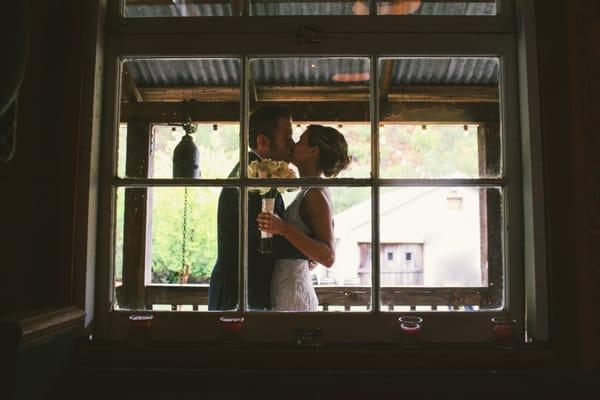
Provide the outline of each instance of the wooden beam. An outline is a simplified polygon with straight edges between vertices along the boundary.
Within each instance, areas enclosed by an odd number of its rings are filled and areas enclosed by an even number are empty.
[[[265,102],[279,102],[283,101],[290,102],[314,102],[333,101],[356,102],[364,102],[369,100],[369,85],[320,85],[316,86],[298,85],[275,85],[273,86],[259,86],[256,88],[257,92],[257,100]]]
[[[223,122],[240,122],[240,103],[218,103],[196,102],[178,103],[168,102],[121,103],[120,122],[141,121],[150,121],[154,123],[170,123],[181,122],[187,114],[196,122],[218,123]],[[289,108],[295,121],[319,122],[332,121],[359,122],[367,123],[369,119],[369,103],[350,103],[335,102],[321,103],[294,103],[279,102],[278,104],[283,105]],[[268,103],[260,103],[253,104],[257,107]]]
[[[142,103],[121,103],[120,122],[146,121],[150,121],[154,123],[174,123],[181,122],[188,114],[195,122],[209,122],[213,123],[226,122],[239,122],[240,118],[240,102],[234,102],[216,103],[206,102],[146,102]]]
[[[220,102],[240,102],[240,87],[209,87],[193,86],[191,87],[143,87],[139,89],[146,102],[180,102],[185,101]]]
[[[416,103],[390,103],[382,105],[380,113],[381,122],[414,123],[460,123],[490,121],[499,121],[499,106],[495,103],[432,103],[418,102]],[[121,104],[120,122],[139,121],[150,121],[156,123],[168,123],[181,122],[186,115],[190,115],[193,120],[197,122],[217,123],[222,122],[239,122],[240,116],[240,103],[224,103],[190,102],[186,103],[160,102],[144,103],[125,103]],[[300,122],[331,122],[335,121],[351,123],[366,123],[370,122],[369,111],[369,104],[365,102],[331,102],[323,103],[301,102],[280,102],[291,110],[294,121]],[[256,107],[267,103],[257,102]]]
[[[452,103],[432,102],[434,103],[421,102],[411,103],[405,102],[403,103],[387,103],[382,106],[380,112],[380,121],[385,122],[412,123],[462,123],[488,121],[499,121],[499,108],[497,103]]]
[[[498,102],[499,94],[497,86],[422,85],[396,86],[391,88],[390,83],[393,66],[391,62],[384,65],[382,77],[380,81],[380,92],[384,100],[386,95],[389,102]],[[368,102],[370,95],[368,85],[281,85],[257,86],[251,79],[250,86],[251,94],[250,98],[260,102],[329,102],[333,101],[348,102]],[[149,102],[179,102],[193,100],[199,102],[240,102],[240,87],[217,87],[187,86],[185,87],[145,87],[139,88],[139,94],[136,98],[140,97]],[[128,92],[138,91],[133,83],[126,85],[132,87]],[[131,98],[132,94],[126,97]]]
[[[132,77],[127,66],[127,62],[123,64],[121,87],[121,98],[123,101],[136,102],[140,102],[144,101],[144,99]]]
[[[393,102],[471,102],[499,102],[499,92],[497,86],[461,86],[457,85],[435,86],[419,85],[421,86],[399,86],[393,87],[388,96],[388,101]]]

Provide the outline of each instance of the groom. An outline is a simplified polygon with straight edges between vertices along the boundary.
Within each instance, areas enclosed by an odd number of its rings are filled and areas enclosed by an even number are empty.
[[[236,188],[222,188],[218,204],[218,249],[217,260],[211,275],[209,291],[209,310],[234,310],[238,304],[239,238],[238,234],[239,216],[238,204],[239,194]],[[249,118],[249,144],[251,148],[248,159],[249,162],[263,158],[288,161],[293,146],[291,116],[287,108],[271,104],[255,110]],[[262,310],[270,308],[270,289],[274,260],[273,256],[260,254],[258,250],[260,235],[256,221],[257,215],[261,210],[261,198],[256,192],[248,192],[248,292],[248,308]],[[275,199],[275,213],[283,217],[284,205],[279,193]],[[232,171],[229,177],[236,177],[239,173],[239,163]]]

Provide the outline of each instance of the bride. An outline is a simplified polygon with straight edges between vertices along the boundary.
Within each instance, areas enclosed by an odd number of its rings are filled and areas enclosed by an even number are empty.
[[[280,235],[307,258],[278,258],[275,262],[271,290],[271,304],[274,311],[318,311],[318,299],[312,284],[308,259],[313,260],[329,268],[333,265],[335,258],[335,241],[332,216],[331,197],[328,189],[320,187],[310,187],[301,189],[293,201],[285,210],[285,220],[268,213],[260,213],[256,219],[260,230],[276,235]],[[344,136],[334,128],[310,124],[292,150],[291,161],[298,169],[301,178],[316,177],[334,177],[349,165],[348,147]]]

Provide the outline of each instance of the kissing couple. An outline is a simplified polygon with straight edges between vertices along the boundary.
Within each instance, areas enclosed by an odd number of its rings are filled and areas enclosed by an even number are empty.
[[[280,193],[275,196],[274,214],[261,213],[261,199],[259,193],[248,192],[248,253],[247,286],[248,308],[252,310],[296,311],[317,311],[319,304],[309,271],[316,262],[330,268],[335,260],[335,238],[334,234],[331,197],[329,189],[320,187],[307,187],[300,190],[290,205],[286,208]],[[348,147],[344,136],[336,129],[319,125],[309,125],[296,144],[292,137],[292,119],[288,109],[277,104],[256,109],[249,118],[249,162],[265,158],[280,161],[289,161],[297,167],[301,178],[334,177],[349,165]],[[218,204],[218,247],[217,260],[211,275],[209,291],[209,310],[234,310],[238,304],[239,238],[238,234],[239,214],[239,196],[237,188],[222,188]],[[274,235],[274,254],[259,254],[260,230]],[[228,177],[236,177],[239,172],[239,163]]]

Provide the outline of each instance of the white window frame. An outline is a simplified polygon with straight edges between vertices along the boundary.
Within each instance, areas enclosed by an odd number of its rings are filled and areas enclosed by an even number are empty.
[[[134,311],[112,311],[115,198],[116,186],[219,186],[226,180],[180,180],[168,183],[153,179],[116,179],[116,146],[119,118],[119,88],[122,60],[129,58],[156,57],[235,57],[243,59],[242,78],[244,98],[241,105],[240,159],[242,168],[241,176],[245,177],[247,153],[247,76],[249,59],[254,57],[293,56],[371,56],[371,118],[373,150],[378,148],[377,79],[377,57],[434,56],[487,56],[500,58],[500,106],[504,184],[504,245],[505,311],[457,312],[418,312],[425,320],[422,339],[426,343],[479,343],[491,340],[490,318],[508,311],[517,321],[516,331],[520,341],[525,339],[526,273],[543,280],[541,256],[526,266],[524,259],[524,213],[523,168],[539,155],[535,124],[535,110],[519,110],[520,101],[531,89],[518,86],[519,77],[525,74],[535,83],[535,76],[531,69],[532,62],[521,49],[521,33],[517,32],[512,0],[499,0],[499,14],[495,16],[416,16],[228,17],[159,18],[124,18],[120,16],[120,1],[110,2],[105,58],[105,83],[102,123],[101,179],[95,314],[97,337],[109,339],[127,338],[128,318]],[[374,301],[370,312],[306,313],[244,312],[248,319],[244,329],[244,342],[291,342],[294,330],[300,326],[321,328],[324,342],[348,343],[365,342],[395,342],[398,312],[381,312],[378,301]],[[152,312],[155,316],[153,334],[155,338],[185,341],[213,341],[219,336],[218,312]],[[374,221],[378,218],[379,202],[378,188],[398,184],[406,186],[423,184],[421,180],[382,180],[378,178],[378,153],[372,150],[372,178],[364,180],[306,180],[306,184],[328,186],[367,185],[372,187],[372,210]],[[296,30],[300,24],[327,27],[322,42],[299,45],[296,41]],[[525,189],[535,192],[532,197],[538,198],[541,189],[535,169],[533,176],[525,175]],[[487,179],[435,180],[438,185],[464,184],[468,185],[489,184]],[[378,299],[379,267],[378,252],[373,252],[373,299]],[[244,186],[265,186],[265,181],[240,178],[237,182]],[[535,308],[545,305],[545,293],[536,293]],[[536,214],[528,220],[535,227],[540,226],[542,216]],[[374,222],[372,246],[379,246],[378,230]],[[542,233],[536,230],[536,246],[543,240]],[[528,111],[528,125],[519,117]],[[248,221],[240,216],[242,233]],[[247,201],[243,189],[240,194],[242,205]],[[522,144],[529,137],[532,146]]]

